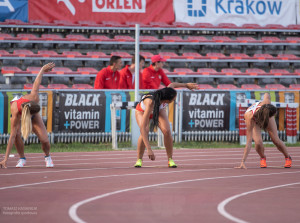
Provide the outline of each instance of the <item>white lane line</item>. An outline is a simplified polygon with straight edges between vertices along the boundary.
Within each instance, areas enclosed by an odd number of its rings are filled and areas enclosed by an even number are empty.
[[[85,221],[80,218],[77,214],[77,211],[79,207],[93,201],[101,199],[112,195],[119,194],[125,192],[133,191],[143,189],[160,186],[170,185],[174,184],[187,183],[199,181],[212,180],[222,179],[237,178],[247,177],[264,176],[287,174],[289,174],[300,173],[300,171],[295,171],[297,172],[284,172],[274,173],[262,174],[244,175],[230,176],[218,177],[206,178],[202,178],[187,180],[170,182],[158,184],[149,185],[137,187],[114,191],[114,192],[107,193],[89,198],[76,203],[71,206],[68,213],[69,213],[70,218],[74,221],[78,223],[85,223]]]
[[[176,173],[189,172],[193,172],[210,170],[224,170],[233,169],[231,168],[217,168],[215,169],[210,169],[192,170],[184,170],[172,171],[160,172],[142,173],[124,174],[115,175],[111,175],[84,177],[73,178],[58,180],[48,181],[33,183],[17,185],[12,186],[0,187],[0,191],[1,190],[24,187],[29,186],[33,186],[38,185],[55,183],[71,181],[80,180],[92,179],[101,178],[117,177],[130,176],[152,175],[155,174],[165,174]]]
[[[286,184],[280,185],[264,188],[259,189],[250,191],[235,195],[224,200],[225,201],[220,202],[217,208],[218,211],[221,215],[230,220],[237,223],[248,223],[248,222],[239,218],[235,217],[230,214],[225,210],[225,206],[230,202],[236,199],[246,195],[263,191],[274,189],[282,187],[290,186],[298,184],[300,184],[300,182],[295,182],[297,183]]]

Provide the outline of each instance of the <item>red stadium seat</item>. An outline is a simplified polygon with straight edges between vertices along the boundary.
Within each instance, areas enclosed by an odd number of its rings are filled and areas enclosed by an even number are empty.
[[[300,75],[300,69],[296,69],[295,72],[296,74]]]
[[[184,40],[179,36],[163,36],[163,40],[167,42],[181,42]]]
[[[277,57],[278,58],[282,60],[299,60],[300,58],[300,57],[295,56],[297,55],[289,54],[278,54]]]
[[[24,34],[20,33],[22,34],[17,34],[17,37],[21,38],[21,40],[40,40],[40,38],[32,34]]]
[[[94,21],[78,21],[77,23],[82,26],[86,26],[93,27],[100,26],[100,24],[99,24]]]
[[[216,87],[219,89],[226,90],[238,89],[239,88],[232,84],[220,84]]]
[[[97,51],[95,52],[87,52],[87,56],[89,56],[93,58],[110,58],[110,56],[105,54],[105,53]]]
[[[189,24],[185,22],[173,22],[172,24],[177,27],[182,27],[187,28],[194,27]]]
[[[95,41],[116,41],[114,40],[113,40],[106,36],[102,35],[91,35],[90,38],[90,40]]]
[[[299,43],[300,41],[300,37],[287,37],[286,40],[287,41],[291,43]]]
[[[48,40],[54,40],[61,41],[65,39],[60,36],[56,34],[42,34],[42,38]]]
[[[75,84],[71,87],[74,89],[94,89],[91,85],[85,84]]]
[[[69,89],[69,87],[63,84],[49,84],[47,88],[50,89]]]
[[[300,24],[295,25],[297,24],[291,24],[293,25],[288,25],[287,28],[290,29],[300,30]]]
[[[24,89],[32,89],[33,85],[34,84],[25,84],[24,87]],[[46,89],[46,87],[42,85],[41,86],[40,84],[39,89]]]
[[[210,75],[218,74],[218,73],[215,69],[211,68],[198,68],[197,71],[197,73],[199,73],[203,75],[207,75],[212,74]]]
[[[263,37],[260,39],[264,42],[269,43],[275,42],[273,43],[279,43],[283,41],[281,40],[277,37]]]
[[[202,28],[215,28],[215,26],[210,23],[197,23],[193,25],[195,26],[193,27]]]
[[[153,27],[166,27],[170,28],[171,27],[176,27],[173,25],[171,25],[167,23],[163,22],[150,22],[149,25]]]
[[[217,27],[218,28],[222,28],[235,29],[240,28],[238,26],[232,23],[219,23]]]
[[[174,72],[179,74],[180,75],[190,74],[194,73],[193,70],[192,70],[188,68],[176,68],[175,67]]]
[[[63,56],[70,57],[82,56],[82,54],[80,52],[76,51],[63,51],[62,54]]]
[[[266,75],[266,72],[264,70],[256,68],[249,68],[251,69],[246,69],[246,73],[250,74],[251,75]]]
[[[41,71],[41,67],[28,67],[27,66],[26,71],[33,73],[31,74],[35,74],[39,73],[40,69]]]
[[[5,50],[0,50],[0,56],[8,56],[11,54]]]
[[[11,35],[6,33],[0,33],[0,40],[12,40],[16,38]]]
[[[155,56],[150,52],[140,52],[140,56],[141,55],[146,58],[152,58],[150,57]]]
[[[286,89],[286,87],[280,84],[268,84],[264,87],[267,89],[273,90],[277,90]]]
[[[187,53],[183,53],[182,56],[186,57],[186,59],[199,59],[204,57],[201,55],[201,54],[193,52],[185,52]]]
[[[44,57],[55,56],[59,56],[59,55],[56,51],[50,50],[40,50],[39,52],[38,50],[38,55],[42,55]]]
[[[164,58],[167,59],[176,59],[181,57],[176,54],[177,53],[171,52],[160,52],[159,55]]]
[[[141,28],[142,27],[146,27],[150,26],[146,24],[139,21],[134,22],[130,21],[126,21],[125,24],[128,28],[128,26],[131,27],[135,27],[136,24],[139,24]]]
[[[214,42],[212,40],[208,40],[205,36],[188,36],[187,40],[191,42]]]
[[[240,86],[242,87],[240,88],[248,90],[260,89],[262,88],[258,85],[254,84],[244,84]]]
[[[224,54],[220,53],[207,53],[207,55],[205,55],[211,59],[219,59],[226,58],[226,56]]]
[[[163,72],[167,75],[174,74],[174,72],[170,72],[168,69],[164,68],[163,67]]]
[[[265,29],[285,29],[287,28],[279,24],[269,24],[263,27]]]
[[[226,75],[235,75],[242,74],[242,72],[240,70],[231,68],[225,68],[227,69],[222,69],[221,72]]]
[[[41,20],[30,20],[30,22],[28,22],[32,25],[41,26],[52,26],[55,24],[51,23]]]
[[[240,42],[248,43],[252,43],[263,42],[261,40],[257,40],[252,37],[237,37],[236,40]]]
[[[230,38],[226,36],[213,36],[212,39],[213,41],[218,42],[235,42],[237,41],[233,40]]]
[[[288,87],[291,89],[296,90],[300,90],[300,84],[292,84]]]
[[[291,74],[288,70],[280,69],[272,69],[271,68],[270,73],[276,76],[286,75],[290,75]]]
[[[16,67],[7,66],[3,66],[2,69],[2,74],[13,73],[22,72],[22,70],[20,68]]]
[[[121,23],[114,21],[102,21],[102,24],[107,27],[123,27],[126,26],[121,24]]]
[[[156,42],[161,40],[158,39],[154,36],[140,36],[140,41],[147,42]]]
[[[75,26],[77,25],[72,22],[67,20],[55,20],[52,22],[56,25],[61,26]]]
[[[52,69],[52,73],[53,72],[57,74],[61,74],[72,73],[73,72],[70,68],[66,67],[55,67]]]
[[[259,60],[273,59],[273,56],[269,54],[255,54],[254,53],[253,58],[255,58]]]
[[[76,69],[78,70],[77,71],[81,73],[82,74],[97,74],[98,72],[99,71],[94,68],[90,67],[80,67]]]
[[[130,42],[134,42],[135,40],[135,39],[129,36],[121,35],[119,36],[115,36],[114,39],[116,41],[125,42],[123,41]]]
[[[231,58],[240,60],[241,59],[249,59],[250,58],[249,55],[241,53],[234,53],[230,54],[230,56]]]
[[[26,25],[28,24],[20,20],[16,19],[5,19],[5,23],[12,25]]]
[[[82,35],[78,34],[70,34],[66,36],[66,39],[72,41],[87,41],[88,39]]]
[[[199,90],[204,89],[204,90],[207,89],[214,89],[214,87],[208,84],[198,84],[198,89],[201,89]]]
[[[262,27],[258,24],[244,24],[240,27],[246,29],[261,29],[264,27]]]
[[[29,55],[33,55],[35,54],[31,51],[29,50],[15,50],[14,49],[13,54],[16,55],[23,57]]]
[[[125,52],[116,51],[118,52],[113,52],[112,51],[111,56],[119,56],[123,58],[132,58],[132,57],[129,53]]]

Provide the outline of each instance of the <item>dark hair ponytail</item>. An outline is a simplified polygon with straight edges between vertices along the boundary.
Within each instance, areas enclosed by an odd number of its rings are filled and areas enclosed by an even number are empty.
[[[145,100],[146,98],[150,98],[153,102],[154,100],[153,118],[153,128],[158,126],[159,122],[158,120],[159,114],[159,109],[162,100],[172,100],[176,97],[177,93],[175,89],[166,87],[153,92],[148,92],[150,93],[145,94],[145,96],[141,101]]]
[[[277,110],[276,107],[270,104],[263,104],[260,109],[258,111],[257,110],[253,116],[256,123],[260,128],[266,130],[266,127],[267,129],[269,123],[269,119],[276,114]]]

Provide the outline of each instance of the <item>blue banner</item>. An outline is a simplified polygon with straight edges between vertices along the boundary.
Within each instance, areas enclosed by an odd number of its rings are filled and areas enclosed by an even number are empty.
[[[0,21],[4,21],[7,19],[15,19],[20,20],[26,22],[28,22],[28,0],[0,0]]]

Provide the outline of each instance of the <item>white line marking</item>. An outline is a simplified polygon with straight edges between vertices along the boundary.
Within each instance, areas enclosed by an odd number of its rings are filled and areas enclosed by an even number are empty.
[[[234,222],[239,223],[249,223],[246,221],[233,216],[226,211],[225,208],[226,205],[233,200],[241,197],[250,194],[263,191],[268,190],[274,189],[282,187],[290,186],[298,184],[300,184],[300,182],[295,183],[287,184],[275,186],[259,189],[250,191],[235,195],[224,200],[225,201],[220,202],[217,208],[219,213],[226,218]]]
[[[116,191],[92,197],[85,200],[83,200],[72,205],[69,210],[69,215],[72,220],[78,223],[85,223],[85,221],[78,217],[77,212],[78,208],[83,205],[90,202],[107,197],[113,195],[125,192],[143,189],[153,187],[168,185],[183,183],[186,183],[198,181],[213,180],[219,179],[238,178],[244,177],[263,176],[278,175],[285,174],[289,174],[300,173],[300,171],[295,171],[297,172],[283,172],[277,173],[259,174],[247,175],[229,176],[219,177],[207,178],[203,178],[187,180],[171,182],[158,184],[149,185],[131,188]]]

